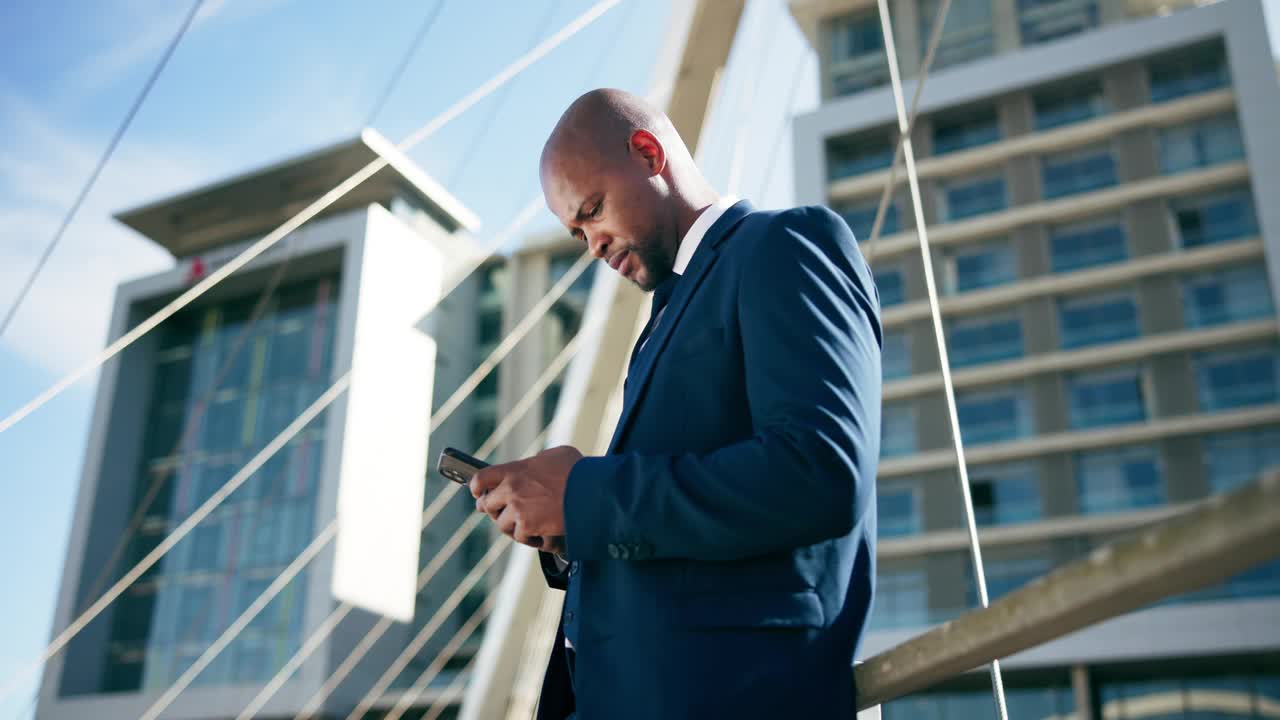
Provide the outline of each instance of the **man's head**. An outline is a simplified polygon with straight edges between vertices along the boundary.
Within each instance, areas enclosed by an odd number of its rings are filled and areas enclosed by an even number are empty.
[[[579,97],[563,114],[543,148],[540,166],[541,181],[547,205],[575,237],[583,241],[593,254],[646,291],[654,288],[670,275],[681,236],[691,223],[696,211],[715,199],[693,163],[690,154],[668,118],[643,99],[620,90],[599,89]]]

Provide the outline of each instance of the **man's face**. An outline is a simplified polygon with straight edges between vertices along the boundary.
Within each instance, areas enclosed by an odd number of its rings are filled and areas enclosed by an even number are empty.
[[[560,147],[548,157],[542,172],[543,187],[548,206],[574,236],[584,242],[595,257],[605,260],[614,270],[647,292],[671,275],[677,241],[673,236],[673,224],[664,209],[663,199],[644,160],[633,153],[602,158],[598,153]]]

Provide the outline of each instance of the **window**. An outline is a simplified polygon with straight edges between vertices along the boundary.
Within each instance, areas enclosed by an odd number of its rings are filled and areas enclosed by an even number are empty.
[[[898,379],[908,377],[912,374],[912,366],[910,337],[905,330],[889,330],[884,332],[882,355],[882,375],[884,380]]]
[[[909,402],[893,402],[883,404],[882,413],[881,457],[894,457],[916,452],[916,414],[914,405]]]
[[[933,154],[939,155],[992,143],[1001,139],[997,113],[994,106],[984,106],[935,116],[932,120]]]
[[[1018,0],[1022,45],[1029,45],[1047,42],[1084,31],[1097,26],[1099,22],[1097,0]]]
[[[882,707],[882,720],[964,720],[997,716],[991,690],[961,690],[957,691],[933,691],[913,694],[887,702]],[[1068,679],[1064,677],[1058,687],[1039,686],[1020,687],[1006,685],[1005,689],[1008,718],[1076,718],[1073,693]],[[1017,681],[1006,678],[1006,683]]]
[[[1037,520],[1042,516],[1042,505],[1038,469],[1032,462],[970,467],[970,484],[976,522],[981,526],[1013,524]]]
[[[1255,214],[1252,194],[1246,186],[1210,194],[1179,198],[1171,202],[1172,215],[1183,247],[1188,248],[1228,241],[1258,234],[1258,226]]]
[[[940,209],[943,221],[953,221],[1002,210],[1007,207],[1004,177],[1000,173],[977,178],[966,178],[939,183],[941,205]]]
[[[1043,193],[1045,199],[1052,199],[1095,190],[1115,185],[1117,181],[1115,163],[1108,145],[1102,144],[1044,157],[1042,163]]]
[[[1110,294],[1085,296],[1059,301],[1060,346],[1065,350],[1120,341],[1137,337],[1139,333],[1137,306],[1131,293],[1124,292]]]
[[[903,303],[906,298],[906,293],[902,266],[888,266],[875,269],[872,274],[879,295],[881,306],[886,307]]]
[[[1225,114],[1182,125],[1163,129],[1159,133],[1159,142],[1161,171],[1166,174],[1172,174],[1192,169],[1202,168],[1243,159],[1244,147],[1235,114]]]
[[[1271,316],[1274,311],[1265,265],[1259,262],[1255,264],[1235,266],[1184,277],[1182,281],[1185,322],[1189,327],[1198,328]]]
[[[878,574],[872,614],[869,623],[870,627],[878,630],[925,626],[929,621],[929,608],[927,574],[922,570],[886,570],[882,568]]]
[[[837,212],[841,215],[852,231],[856,240],[863,243],[871,238],[879,201],[878,198],[872,201],[838,206]],[[900,219],[898,206],[896,201],[891,200],[887,206],[881,230],[881,236],[891,235],[900,231]]]
[[[1270,343],[1261,346],[1196,354],[1195,362],[1200,408],[1204,411],[1226,410],[1276,402],[1280,399],[1280,344]]]
[[[1194,48],[1185,48],[1150,63],[1148,68],[1149,82],[1152,102],[1162,102],[1227,86],[1230,82],[1223,44],[1216,42]]]
[[[1023,355],[1023,344],[1021,318],[1014,312],[990,316],[978,316],[954,320],[949,324],[947,341],[950,364],[954,367],[963,367],[1020,357]]]
[[[900,483],[884,484],[877,488],[877,508],[879,536],[883,538],[904,536],[916,534],[921,531],[921,515],[919,505],[918,488],[912,483]]]
[[[1070,406],[1070,423],[1072,428],[1080,429],[1138,422],[1146,418],[1141,370],[1135,366],[1094,372],[1068,375],[1067,383]]]
[[[832,92],[837,96],[855,93],[865,89],[886,84],[890,78],[878,14],[873,12],[840,17],[831,22],[828,28],[831,57],[830,69]]]
[[[1114,217],[1051,227],[1049,233],[1052,272],[1061,273],[1123,261],[1128,258],[1127,239],[1124,223],[1120,218]]]
[[[1162,475],[1156,449],[1149,446],[1136,446],[1126,448],[1084,452],[1076,454],[1076,479],[1081,513],[1092,514],[1138,509],[1163,504],[1165,499]]]
[[[1032,97],[1035,129],[1046,130],[1088,120],[1103,115],[1109,110],[1100,80],[1094,77],[1070,81],[1058,86],[1048,88],[1034,93]]]
[[[992,557],[984,563],[985,574],[989,600],[993,601],[1048,573],[1052,568],[1050,559],[1045,557],[1004,558]],[[980,604],[971,564],[966,564],[967,593],[969,607],[975,607]]]
[[[1017,261],[1011,244],[1006,240],[975,247],[963,248],[949,252],[947,267],[948,273],[947,282],[948,292],[957,293],[986,288],[1011,282],[1017,279]]]
[[[828,171],[829,179],[833,181],[887,168],[892,164],[895,148],[896,136],[888,130],[880,130],[829,140],[827,147]]]
[[[1204,438],[1204,461],[1211,492],[1216,494],[1229,492],[1255,480],[1266,470],[1280,467],[1280,424],[1264,427],[1209,435]]]
[[[992,55],[995,51],[995,41],[992,22],[992,0],[954,0],[948,12],[932,68],[940,68]],[[937,15],[940,0],[922,0],[919,11],[921,19],[920,40],[922,51],[926,48],[933,31],[932,24]]]
[[[223,538],[222,525],[217,523],[199,525],[192,531],[188,545],[189,549],[186,565],[187,570],[204,571],[212,571],[220,568],[223,564],[221,553]]]
[[[1007,441],[1030,436],[1032,423],[1028,400],[1023,387],[1015,386],[984,391],[956,393],[957,412],[963,441],[967,445],[974,445]]]

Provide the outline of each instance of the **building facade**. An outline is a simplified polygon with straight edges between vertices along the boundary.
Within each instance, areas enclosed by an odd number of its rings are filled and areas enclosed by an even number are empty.
[[[416,467],[416,496],[424,507],[449,485],[427,463],[446,444],[473,450],[484,444],[530,382],[578,329],[591,273],[574,284],[531,335],[428,438],[429,416],[436,412],[544,291],[567,270],[582,251],[548,240],[488,261],[478,255],[474,216],[375,133],[118,215],[120,220],[169,250],[179,262],[168,271],[122,284],[117,292],[111,337],[120,335],[366,163],[382,157],[390,164],[316,218],[147,334],[103,370],[56,616],[60,630],[152,549],[348,371],[351,388],[293,438],[46,666],[37,708],[38,718],[138,717],[248,608],[343,508],[343,485],[365,491],[386,468],[362,467],[358,457],[373,437],[406,432],[415,447],[389,464]],[[342,552],[329,545],[288,584],[168,709],[165,717],[234,718],[344,601],[336,595]],[[482,523],[416,594],[410,619],[394,622],[315,712],[345,715],[427,623],[496,539],[489,523]],[[304,709],[383,615],[356,606],[259,713],[259,717],[292,717]],[[421,648],[373,707],[388,709],[427,667],[482,602],[505,567],[500,560]],[[417,569],[424,568],[475,509],[469,493],[461,492],[417,538]],[[514,458],[536,444],[556,402],[553,392],[515,425],[494,459]],[[434,682],[420,703],[432,702],[465,667],[479,644],[478,632]],[[361,366],[396,378],[390,387],[360,372]],[[377,364],[388,356],[404,368]]]
[[[1275,310],[1280,281],[1280,135],[1280,88],[1258,0],[1228,0],[1213,4],[1130,0],[953,0],[912,135],[963,439],[991,597],[995,598],[1119,536],[1239,486],[1280,461],[1280,347]],[[797,201],[828,205],[845,216],[871,263],[883,306],[885,383],[878,502],[880,532],[878,593],[864,655],[874,654],[977,605],[941,376],[910,195],[901,172],[878,239],[869,238],[897,138],[897,123],[876,2],[860,0],[791,0],[792,12],[821,57],[822,105],[795,121]],[[1271,563],[1207,590],[1096,626],[1006,661],[1011,718],[1268,717],[1280,710],[1280,563]],[[994,714],[986,675],[974,674],[885,707],[885,717],[968,718]],[[895,39],[910,99],[939,4],[936,0],[891,0]]]

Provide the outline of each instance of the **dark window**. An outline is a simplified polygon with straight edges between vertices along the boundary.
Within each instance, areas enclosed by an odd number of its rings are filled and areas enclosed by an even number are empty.
[[[953,0],[948,11],[932,67],[938,69],[995,54],[995,38],[992,21],[992,0]],[[933,31],[932,25],[939,8],[940,0],[922,0],[919,10],[920,18],[920,43],[923,55]]]
[[[1192,48],[1184,48],[1151,62],[1148,67],[1150,92],[1152,102],[1166,101],[1227,86],[1230,82],[1224,47],[1220,41]]]
[[[956,393],[957,413],[965,445],[974,445],[1013,440],[1031,435],[1031,414],[1024,388],[1019,386],[986,391]]]
[[[977,466],[970,469],[970,483],[976,522],[983,526],[1014,524],[1037,520],[1042,516],[1042,504],[1038,471],[1033,463],[1015,463],[1001,465]]]
[[[881,457],[891,457],[909,454],[916,451],[916,414],[914,405],[909,402],[887,402],[882,406],[881,435]]]
[[[1042,164],[1043,194],[1045,199],[1052,199],[1095,190],[1115,185],[1118,181],[1115,164],[1110,147],[1103,144],[1044,157]]]
[[[949,286],[953,292],[960,293],[987,288],[1012,282],[1017,279],[1017,262],[1012,245],[1006,240],[974,247],[968,247],[949,252],[950,266]]]
[[[1280,424],[1263,427],[1208,435],[1204,440],[1204,462],[1211,493],[1229,492],[1256,480],[1267,470],[1280,469]]]
[[[828,70],[831,79],[832,91],[837,96],[849,94],[888,83],[890,78],[879,17],[875,12],[867,13],[863,12],[834,19],[827,27],[831,58]]]
[[[1019,0],[1020,26],[1023,46],[1047,42],[1085,31],[1098,25],[1099,19],[1097,0]]]
[[[912,372],[912,365],[910,335],[904,330],[885,330],[884,335],[882,354],[882,375],[885,380],[904,378],[910,376]]]
[[[887,168],[891,165],[895,149],[896,135],[887,130],[869,132],[851,136],[829,140],[827,145],[828,175],[830,180],[837,180]]]
[[[1077,453],[1075,461],[1080,510],[1084,515],[1145,508],[1165,504],[1165,491],[1157,451],[1148,445]]]
[[[874,270],[873,275],[882,308],[903,303],[906,298],[906,294],[902,269],[898,267],[887,267]]]
[[[849,226],[853,233],[855,238],[860,242],[868,241],[871,237],[879,202],[878,199],[873,201],[839,206],[837,210]],[[881,236],[891,235],[900,231],[900,221],[897,203],[892,200],[887,206],[881,230]]]
[[[1251,192],[1247,186],[1210,194],[1179,198],[1171,202],[1171,209],[1183,248],[1195,247],[1233,240],[1258,234],[1258,226]]]
[[[935,116],[932,120],[933,154],[938,155],[992,143],[1000,140],[1000,129],[995,106],[984,106]]]
[[[1053,272],[1061,273],[1118,262],[1127,259],[1128,253],[1125,227],[1121,218],[1106,218],[1050,228],[1051,267]]]
[[[1235,114],[1226,114],[1164,129],[1159,131],[1159,141],[1161,169],[1164,174],[1172,174],[1188,170],[1203,168],[1244,159],[1244,146]]]
[[[951,181],[941,184],[942,210],[944,220],[953,221],[998,211],[1005,209],[1007,205],[1004,179],[1002,175],[990,176]]]
[[[1261,263],[1229,267],[1185,277],[1183,281],[1183,301],[1186,324],[1190,327],[1205,327],[1266,317],[1275,314],[1265,266]]]
[[[1085,121],[1105,114],[1109,110],[1099,78],[1094,77],[1072,81],[1035,92],[1032,97],[1036,130],[1044,130]]]
[[[1248,348],[1201,353],[1194,357],[1201,409],[1205,411],[1229,410],[1280,401],[1280,345],[1272,343]]]
[[[1120,341],[1137,337],[1139,333],[1137,305],[1130,293],[1084,296],[1061,301],[1059,307],[1060,344],[1064,350]]]
[[[1072,428],[1082,429],[1138,422],[1146,418],[1146,413],[1142,385],[1142,376],[1139,368],[1131,367],[1070,375],[1067,382],[1070,405],[1070,423]]]
[[[949,359],[952,367],[964,367],[1021,357],[1023,353],[1022,328],[1020,318],[1015,312],[990,316],[978,316],[954,320],[949,324],[947,336]]]
[[[877,488],[877,519],[879,536],[884,538],[906,536],[919,533],[921,529],[921,521],[918,497],[918,489],[912,484],[893,483],[883,485]]]

